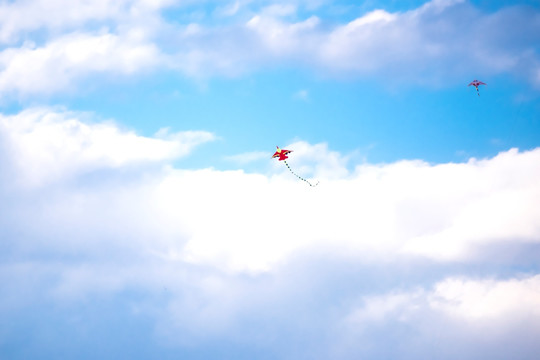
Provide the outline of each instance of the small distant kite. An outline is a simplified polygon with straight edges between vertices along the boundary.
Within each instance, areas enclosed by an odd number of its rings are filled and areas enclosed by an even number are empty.
[[[480,81],[475,79],[476,80],[473,80],[470,84],[469,82],[468,86],[472,86],[471,85],[475,87],[477,91],[478,96],[480,96],[479,93],[479,88],[477,88],[481,85],[488,85]]]
[[[312,184],[307,180],[301,177],[294,172],[292,170],[286,161],[288,157],[287,155],[291,153],[293,151],[291,150],[280,149],[277,145],[277,151],[273,154],[272,158],[278,158],[279,161],[284,161],[285,164],[292,174],[303,181],[304,181],[312,187],[318,186],[319,182],[318,182],[314,185]]]

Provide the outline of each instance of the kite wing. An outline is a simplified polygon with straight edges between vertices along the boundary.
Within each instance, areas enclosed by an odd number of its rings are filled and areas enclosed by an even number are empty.
[[[487,85],[487,84],[481,81],[477,80],[473,80],[472,82],[468,84],[468,86],[472,86],[471,85],[476,87],[480,85]]]
[[[472,85],[476,88],[478,96],[480,96],[479,91],[479,90],[478,86],[483,85],[488,85],[480,81],[475,79],[476,80],[474,80],[470,83],[467,85],[470,86]]]
[[[281,149],[277,146],[277,150],[272,156],[272,158],[280,157],[279,158],[278,160],[280,161],[284,160],[288,158],[287,155],[291,152],[292,152],[291,150]]]

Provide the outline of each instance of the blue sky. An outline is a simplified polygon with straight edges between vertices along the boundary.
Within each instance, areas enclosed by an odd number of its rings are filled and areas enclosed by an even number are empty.
[[[0,294],[0,358],[162,359],[476,359],[480,357],[534,359],[540,350],[540,215],[540,5],[537,1],[338,1],[326,0],[264,1],[36,0],[32,1],[0,1]],[[282,163],[270,158],[277,145],[293,150],[287,163],[301,176],[321,183],[313,189],[293,176]],[[476,78],[486,82],[479,94],[466,84]]]

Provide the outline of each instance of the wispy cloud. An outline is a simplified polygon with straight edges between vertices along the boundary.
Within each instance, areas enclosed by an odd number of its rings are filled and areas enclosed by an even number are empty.
[[[225,24],[210,26],[204,23],[180,24],[166,22],[161,12],[173,3],[163,2],[151,7],[146,1],[127,1],[113,5],[106,1],[89,11],[83,11],[87,3],[40,2],[32,6],[22,2],[4,4],[6,18],[31,19],[53,6],[62,7],[79,16],[67,16],[65,11],[53,11],[54,16],[37,21],[19,22],[5,21],[0,29],[4,41],[9,45],[0,52],[0,90],[25,94],[63,91],[92,73],[116,73],[132,76],[149,70],[172,69],[193,77],[236,76],[277,64],[294,67],[309,67],[321,74],[342,77],[373,77],[392,82],[401,81],[440,86],[464,78],[508,73],[537,86],[540,58],[535,45],[540,41],[536,9],[521,6],[505,7],[493,13],[486,13],[463,1],[433,1],[405,12],[391,12],[381,9],[364,14],[346,23],[327,24],[323,13],[315,9],[313,14],[303,19],[298,19],[296,6],[274,4],[258,9],[245,21],[246,12],[236,15],[240,2],[232,3],[225,9],[231,19]],[[32,39],[32,31],[43,29],[59,29],[42,33],[40,41],[19,46],[15,39]]]
[[[307,101],[309,100],[309,94],[308,90],[303,89],[298,91],[293,94],[293,98],[298,100]]]
[[[246,164],[264,159],[268,159],[269,157],[268,152],[257,151],[255,152],[251,152],[228,156],[224,159],[240,164]]]
[[[302,20],[283,18],[281,13],[260,11],[246,23],[230,28],[205,28],[205,36],[199,37],[196,47],[182,45],[183,50],[175,55],[181,60],[195,52],[199,61],[209,66],[215,74],[238,74],[238,67],[254,69],[277,63],[293,66],[310,67],[329,76],[372,76],[389,81],[403,81],[441,86],[446,82],[454,83],[456,77],[510,73],[536,85],[539,57],[534,45],[539,39],[535,34],[539,33],[535,19],[538,15],[535,10],[522,7],[503,8],[494,13],[484,13],[466,1],[431,1],[418,8],[403,12],[389,12],[382,9],[372,11],[346,23],[331,26],[325,22],[324,15],[318,13]],[[196,75],[196,65],[183,69]],[[501,34],[501,29],[511,29]],[[233,43],[226,39],[237,39]],[[245,44],[240,47],[233,44]]]

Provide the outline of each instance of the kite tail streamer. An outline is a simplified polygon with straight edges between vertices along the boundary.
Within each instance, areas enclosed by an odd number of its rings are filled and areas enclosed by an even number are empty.
[[[478,87],[476,87],[477,92],[478,96],[480,96]]]
[[[294,172],[292,170],[288,164],[285,160],[283,160],[285,164],[292,174],[294,175],[301,180],[305,181],[309,186],[314,187],[318,185],[319,184],[318,180],[317,183],[314,185],[312,184],[307,180],[303,178]]]

